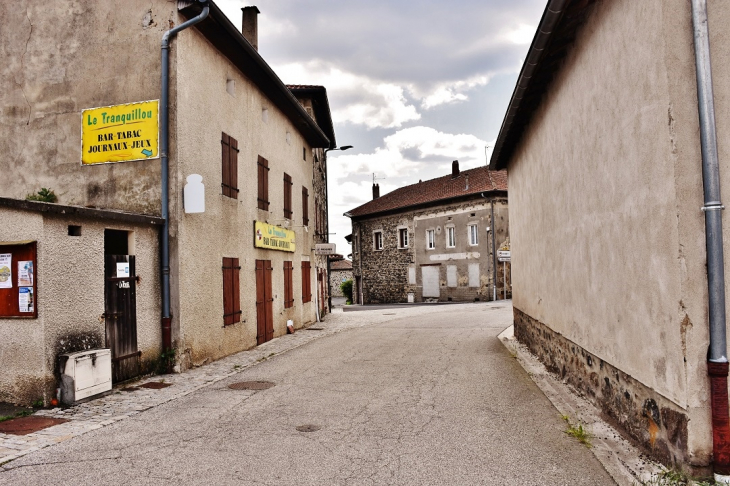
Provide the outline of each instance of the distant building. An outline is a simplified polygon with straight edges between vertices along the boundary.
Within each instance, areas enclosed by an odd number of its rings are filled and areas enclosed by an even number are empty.
[[[352,265],[352,261],[346,259],[341,255],[332,255],[330,258],[330,275],[331,295],[334,297],[344,297],[340,287],[343,282],[353,279]]]
[[[344,214],[352,220],[351,244],[354,281],[354,296],[356,303],[434,302],[441,301],[484,301],[511,297],[509,263],[497,261],[498,250],[509,251],[509,228],[507,198],[507,175],[505,171],[491,171],[483,167],[460,172],[458,161],[453,161],[451,175],[411,184],[380,197],[378,184],[373,184],[373,200]]]

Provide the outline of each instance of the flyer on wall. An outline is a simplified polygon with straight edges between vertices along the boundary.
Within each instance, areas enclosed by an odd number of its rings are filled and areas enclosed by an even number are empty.
[[[18,261],[18,286],[33,286],[33,261]]]
[[[33,287],[19,287],[19,312],[25,312],[30,313],[34,312]]]
[[[0,253],[0,288],[12,288],[12,274],[11,270],[12,260],[12,253]]]

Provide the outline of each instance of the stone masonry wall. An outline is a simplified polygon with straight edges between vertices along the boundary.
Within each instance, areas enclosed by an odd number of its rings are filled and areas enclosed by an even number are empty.
[[[678,466],[688,460],[688,418],[686,412],[664,397],[622,371],[602,360],[518,309],[514,307],[514,329],[517,340],[528,347],[543,363],[547,369],[569,384],[604,412],[606,418],[626,434],[651,456],[668,466]]]
[[[331,292],[332,297],[345,297],[340,287],[341,283],[346,280],[350,279],[351,281],[353,278],[353,274],[352,270],[331,270],[330,274],[330,278]]]

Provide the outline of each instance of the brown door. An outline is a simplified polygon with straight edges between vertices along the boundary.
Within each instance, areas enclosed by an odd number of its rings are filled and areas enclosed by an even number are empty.
[[[137,344],[136,313],[136,284],[135,261],[134,255],[105,255],[105,307],[106,347],[111,349],[112,363],[112,379],[115,384],[135,377],[139,375],[139,361],[140,355]]]
[[[273,268],[270,260],[256,260],[256,300],[257,322],[257,344],[262,344],[273,338],[273,308],[272,285],[272,274]]]

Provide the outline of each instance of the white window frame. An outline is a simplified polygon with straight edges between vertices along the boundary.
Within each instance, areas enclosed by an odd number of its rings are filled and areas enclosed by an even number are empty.
[[[377,231],[373,231],[373,247],[374,251],[382,251],[383,249],[383,231],[381,230],[375,230]]]
[[[478,233],[478,223],[471,223],[467,225],[468,233],[468,238],[469,246],[478,246],[479,242]]]
[[[456,246],[456,238],[455,227],[452,225],[448,226],[446,226],[446,247],[449,248],[455,248]]]
[[[398,248],[401,249],[406,249],[409,247],[408,234],[408,228],[406,227],[401,227],[399,228],[398,229]],[[402,235],[406,236],[403,239]]]
[[[427,250],[431,250],[435,249],[435,229],[427,229],[426,232],[426,248]]]

